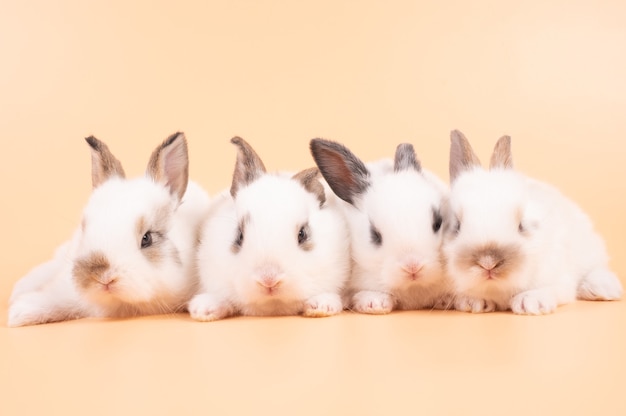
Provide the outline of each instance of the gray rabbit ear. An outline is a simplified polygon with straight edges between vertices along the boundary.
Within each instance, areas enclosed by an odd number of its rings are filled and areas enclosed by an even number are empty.
[[[347,202],[354,205],[356,199],[367,190],[370,184],[369,179],[369,172],[361,160],[356,157],[351,151],[341,144],[332,141],[321,139],[313,139],[310,143],[310,149],[313,157],[321,173],[333,191],[338,197]]]
[[[498,168],[505,169],[513,169],[513,162],[511,150],[511,140],[510,136],[505,135],[500,138],[497,142],[494,148],[491,159],[490,164],[490,169]]]
[[[94,189],[110,178],[116,176],[121,178],[125,178],[125,173],[120,162],[113,155],[106,144],[93,136],[90,136],[85,139],[91,149],[92,171],[92,185]]]
[[[310,192],[316,196],[319,202],[320,208],[324,203],[326,199],[324,189],[318,178],[320,172],[318,168],[310,168],[302,171],[294,175],[292,179],[299,181],[304,187],[308,192]]]
[[[230,142],[238,147],[238,151],[235,168],[233,175],[233,179],[230,190],[231,197],[235,198],[239,189],[251,183],[267,172],[266,169],[261,159],[250,145],[243,139],[239,137],[233,137]]]
[[[413,145],[408,143],[404,143],[397,146],[394,161],[394,171],[399,172],[404,170],[413,169],[418,172],[421,172],[421,163],[417,160],[415,151]]]
[[[182,199],[186,190],[188,182],[188,170],[189,164],[187,142],[184,133],[178,132],[171,135],[166,139],[153,151],[148,164],[146,172],[154,181],[163,184],[169,189],[171,194],[175,196],[180,200]]]
[[[451,141],[449,167],[450,177],[450,182],[452,182],[463,172],[471,169],[477,166],[481,166],[481,162],[476,155],[466,137],[458,130],[453,130],[451,133]]]

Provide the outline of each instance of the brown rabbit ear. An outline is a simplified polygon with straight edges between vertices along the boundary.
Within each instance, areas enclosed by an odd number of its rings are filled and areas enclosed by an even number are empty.
[[[490,164],[490,169],[498,168],[509,169],[513,169],[513,161],[511,151],[511,140],[510,136],[502,136],[497,142],[494,148],[491,159]]]
[[[421,164],[417,159],[413,145],[408,143],[404,143],[397,146],[394,160],[394,171],[398,172],[409,169],[413,169],[418,172],[421,172]]]
[[[169,188],[171,194],[181,200],[186,190],[188,182],[188,170],[189,164],[187,142],[184,133],[178,132],[171,135],[159,146],[154,150],[150,158],[147,168],[147,174],[156,182],[162,183]]]
[[[110,151],[107,145],[93,136],[89,136],[85,140],[91,148],[92,172],[92,185],[94,189],[111,177],[116,176],[121,178],[125,178],[125,173],[120,162],[116,159]]]
[[[449,163],[450,181],[452,182],[463,172],[477,166],[481,166],[481,162],[476,155],[466,137],[458,130],[452,130],[451,135],[450,160]]]
[[[319,202],[320,207],[323,205],[326,199],[324,189],[322,185],[318,180],[319,172],[319,168],[310,168],[302,171],[294,175],[292,179],[299,181],[304,187],[307,191],[313,193],[317,198]]]
[[[369,186],[369,172],[363,162],[354,155],[351,151],[341,144],[332,141],[321,139],[313,139],[310,143],[310,149],[313,157],[321,173],[333,191],[338,197],[347,202],[354,205],[356,198],[367,190]]]
[[[265,173],[266,173],[266,169],[261,159],[250,145],[243,139],[239,137],[233,137],[230,142],[238,147],[238,151],[235,168],[233,175],[233,179],[230,191],[231,196],[234,198],[240,188],[251,183]]]

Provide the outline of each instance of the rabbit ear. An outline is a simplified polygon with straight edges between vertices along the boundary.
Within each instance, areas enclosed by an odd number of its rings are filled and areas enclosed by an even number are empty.
[[[240,188],[249,184],[260,177],[262,174],[266,173],[266,169],[261,159],[250,145],[243,139],[239,137],[233,137],[230,142],[238,147],[238,151],[230,194],[234,198]]]
[[[311,153],[321,173],[328,183],[330,187],[337,196],[347,202],[354,205],[355,198],[366,191],[369,186],[369,172],[361,160],[356,157],[351,151],[341,144],[332,141],[321,139],[313,139],[310,144]]]
[[[421,163],[417,160],[414,148],[412,144],[405,143],[397,146],[394,161],[394,171],[398,172],[409,169],[413,169],[418,172],[421,172]]]
[[[490,169],[498,168],[509,169],[513,169],[513,161],[511,151],[511,138],[508,136],[502,136],[497,142],[494,148],[490,163]]]
[[[162,183],[169,188],[171,194],[181,200],[186,190],[188,182],[188,168],[189,164],[188,155],[187,142],[184,133],[178,132],[171,135],[159,146],[154,150],[150,158],[147,168],[147,174],[156,182]]]
[[[125,173],[120,162],[112,154],[106,144],[92,136],[85,139],[88,144],[91,148],[92,172],[92,184],[94,189],[114,175],[121,178],[125,178]]]
[[[470,169],[476,166],[481,166],[480,161],[474,152],[469,142],[463,134],[463,133],[458,130],[453,130],[451,134],[450,161],[449,160],[450,181],[453,182],[462,172]]]
[[[307,191],[313,193],[317,198],[321,207],[325,201],[325,194],[324,189],[322,185],[317,178],[319,174],[319,168],[310,168],[302,171],[294,175],[292,179],[299,181],[304,187]]]

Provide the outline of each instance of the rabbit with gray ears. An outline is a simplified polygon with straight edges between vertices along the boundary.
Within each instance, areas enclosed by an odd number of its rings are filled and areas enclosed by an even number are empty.
[[[263,162],[249,144],[238,136],[230,141],[237,146],[238,153],[230,191],[218,196],[212,205],[208,219],[203,229],[198,255],[198,262],[202,289],[189,303],[189,311],[192,318],[201,321],[213,321],[233,315],[301,315],[313,317],[330,316],[343,311],[340,293],[349,274],[349,239],[342,215],[332,204],[332,193],[327,193],[318,179],[319,172],[315,167],[293,175],[267,173]]]
[[[588,300],[616,300],[622,296],[622,286],[618,279],[608,268],[608,258],[603,241],[595,231],[589,218],[577,205],[552,186],[530,178],[514,170],[509,137],[505,136],[499,139],[495,146],[488,171],[483,169],[469,142],[461,132],[455,130],[451,134],[450,163],[451,192],[444,248],[449,273],[456,290],[455,309],[472,312],[488,312],[496,310],[511,310],[517,314],[539,315],[553,312],[557,306],[579,299]]]
[[[346,147],[336,142],[315,138],[311,143],[311,152],[323,176],[336,195],[343,200],[341,205],[350,230],[353,265],[352,275],[344,294],[348,306],[357,312],[373,314],[384,314],[396,309],[448,308],[451,304],[451,293],[445,275],[441,257],[442,231],[442,219],[441,209],[447,198],[447,186],[433,174],[421,167],[412,145],[403,143],[397,147],[394,161],[386,160],[365,164]]]
[[[208,211],[209,197],[198,185],[188,181],[188,162],[187,143],[183,133],[176,133],[169,137],[152,153],[145,176],[127,180],[122,166],[104,143],[93,137],[86,138],[91,150],[93,191],[83,212],[81,223],[70,241],[60,247],[52,260],[37,267],[16,283],[10,301],[8,326],[21,326],[87,317],[122,317],[183,311],[188,301],[197,289],[195,258],[199,228]]]

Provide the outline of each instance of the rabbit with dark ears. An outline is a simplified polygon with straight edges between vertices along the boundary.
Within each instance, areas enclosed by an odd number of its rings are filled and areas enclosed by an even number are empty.
[[[540,315],[553,312],[557,306],[577,299],[592,300],[616,300],[622,296],[621,282],[608,268],[608,258],[603,241],[596,233],[588,216],[573,202],[561,194],[556,188],[528,177],[514,170],[511,152],[511,139],[507,136],[500,138],[495,146],[488,171],[483,169],[469,142],[461,132],[456,130],[451,133],[450,163],[451,193],[444,247],[448,270],[457,294],[455,306],[459,311],[484,312],[509,309],[518,314]]]
[[[120,163],[105,144],[94,137],[86,138],[91,150],[93,192],[83,212],[81,224],[70,241],[61,246],[52,260],[37,267],[16,283],[10,301],[8,326],[21,326],[86,317],[122,317],[183,311],[186,304],[197,288],[197,277],[194,263],[200,225],[208,212],[209,196],[197,185],[188,181],[188,164],[187,143],[183,133],[174,133],[152,152],[145,177],[127,179]]]
[[[315,167],[293,175],[267,173],[264,164],[249,144],[238,136],[230,141],[237,146],[238,153],[230,191],[216,198],[203,230],[198,255],[198,265],[203,289],[189,302],[189,311],[192,318],[201,321],[213,321],[233,315],[301,315],[312,317],[331,316],[343,310],[340,292],[349,274],[349,239],[342,215],[333,205],[331,193],[327,193],[318,179],[318,171]]]
[[[412,144],[402,144],[397,147],[394,161],[384,160],[366,165],[345,146],[329,140],[313,139],[310,144],[312,154],[322,174],[336,195],[342,199],[341,205],[350,230],[353,267],[351,278],[344,293],[345,301],[353,310],[363,313],[378,314],[388,313],[395,309],[448,308],[452,302],[441,256],[442,232],[442,208],[447,198],[447,186],[433,174],[423,169],[417,159]]]

